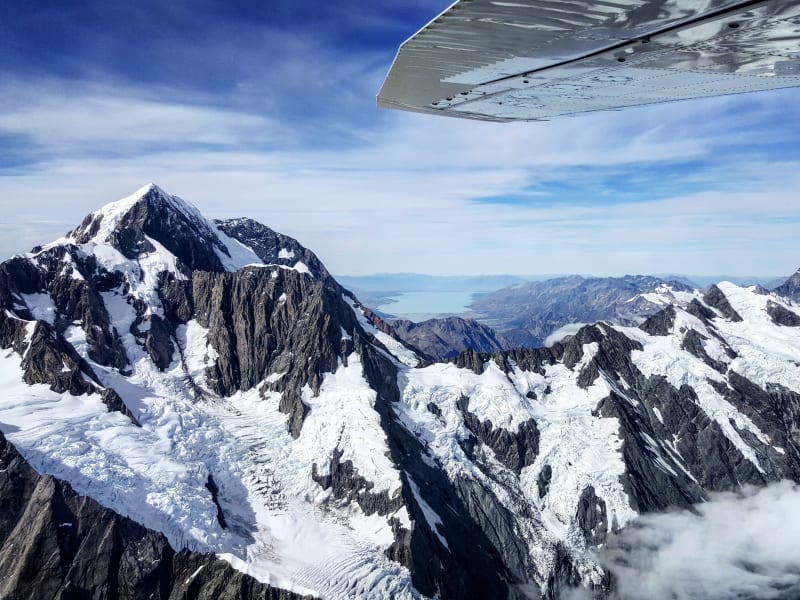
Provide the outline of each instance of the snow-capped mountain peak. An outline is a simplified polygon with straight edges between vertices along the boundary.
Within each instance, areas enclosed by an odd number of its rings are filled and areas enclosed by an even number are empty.
[[[167,261],[174,260],[179,270],[184,273],[196,270],[220,272],[240,268],[248,264],[261,264],[259,258],[250,250],[219,232],[214,224],[205,219],[198,209],[181,198],[167,193],[152,182],[126,198],[110,203],[86,217],[80,227],[67,235],[67,240],[81,246],[88,245],[110,246],[130,261],[154,254],[168,254]]]
[[[141,281],[165,270],[180,278],[186,278],[192,271],[231,272],[248,267],[275,265],[315,277],[331,277],[314,254],[289,237],[278,234],[250,219],[242,218],[225,221],[207,220],[194,205],[177,196],[170,194],[154,183],[149,183],[127,197],[107,204],[86,216],[80,226],[54,242],[34,249],[33,255],[59,247],[66,247],[68,256],[75,252],[93,256],[109,271],[130,274],[132,279]],[[272,252],[265,252],[264,241],[269,237],[278,247]],[[255,248],[247,244],[262,244]]]

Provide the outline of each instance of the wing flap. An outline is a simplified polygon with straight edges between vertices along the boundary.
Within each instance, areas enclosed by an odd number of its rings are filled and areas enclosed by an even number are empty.
[[[669,101],[796,86],[800,86],[800,4],[795,0],[750,1],[712,0],[701,3],[694,0],[626,0],[608,1],[568,0],[516,0],[508,2],[488,0],[461,0],[402,45],[378,97],[378,105],[428,113],[489,120],[532,120]]]

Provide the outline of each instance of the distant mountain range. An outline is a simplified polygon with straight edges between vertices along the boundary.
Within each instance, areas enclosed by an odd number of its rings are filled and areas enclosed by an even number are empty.
[[[411,273],[386,273],[380,274],[355,276],[349,275],[336,275],[336,280],[349,289],[378,293],[392,292],[398,294],[405,292],[432,291],[494,292],[502,288],[525,282],[551,280],[575,275],[569,274],[444,276]],[[729,281],[741,286],[758,285],[770,289],[784,282],[787,276],[740,276],[665,274],[656,273],[651,276],[666,281],[677,281],[691,287],[703,287],[721,281]],[[588,279],[600,279],[604,278],[590,275],[580,275]]]
[[[528,334],[532,339],[528,342],[534,345],[543,345],[547,337],[565,325],[606,321],[624,325],[636,325],[661,308],[663,293],[678,292],[690,292],[693,288],[678,281],[667,281],[651,276],[628,276],[617,278],[587,278],[578,275],[519,284],[476,297],[471,308],[481,315],[484,322],[509,335]]]
[[[336,280],[349,289],[376,292],[394,291],[398,293],[406,292],[431,291],[447,291],[486,292],[534,279],[544,279],[551,276],[531,277],[508,275],[448,276],[438,276],[409,273],[392,273],[361,276],[336,275]]]
[[[493,291],[475,295],[466,322],[453,317],[430,319],[412,325],[408,320],[401,320],[397,332],[402,338],[435,357],[442,358],[464,350],[465,346],[481,352],[490,352],[497,348],[534,347],[546,344],[548,337],[565,327],[602,321],[623,325],[637,325],[662,308],[664,293],[681,294],[702,288],[687,280],[669,279],[654,276],[588,277],[574,275],[543,280],[521,282]],[[777,290],[788,290],[785,278],[777,282],[770,279],[769,284],[784,284]],[[390,303],[384,310],[392,311]]]
[[[534,347],[544,344],[549,336],[564,326],[603,320],[625,325],[638,323],[661,307],[647,299],[647,295],[661,286],[667,286],[677,291],[701,289],[717,281],[731,281],[740,285],[756,285],[770,289],[783,283],[786,278],[758,277],[713,278],[708,276],[656,275],[613,277],[596,277],[576,275],[552,277],[548,276],[535,277],[509,276],[444,277],[413,274],[382,274],[382,275],[336,278],[354,291],[367,306],[380,307],[378,314],[391,321],[398,315],[393,305],[406,294],[468,291],[473,293],[469,312],[458,306],[437,317],[436,313],[424,312],[415,315],[402,311],[403,304],[398,304],[400,318],[405,322],[418,317],[413,328],[404,323],[397,334],[432,356],[442,358],[464,349],[465,340],[470,340],[472,350],[485,352],[497,347]],[[486,330],[475,329],[470,335],[464,323],[456,322],[455,318],[467,319],[494,330],[494,339],[489,343]]]
[[[392,328],[401,339],[435,360],[453,358],[466,350],[491,353],[512,347],[512,343],[492,328],[481,324],[474,320],[455,317],[446,317],[423,321],[418,323],[402,319],[394,319],[390,321]]]

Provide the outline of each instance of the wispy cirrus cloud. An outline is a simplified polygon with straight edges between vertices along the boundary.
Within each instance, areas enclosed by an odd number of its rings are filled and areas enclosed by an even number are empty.
[[[274,137],[277,127],[269,117],[212,107],[171,101],[167,98],[155,100],[132,89],[122,93],[90,85],[84,90],[73,90],[68,94],[58,94],[49,86],[21,86],[14,90],[2,84],[3,95],[19,98],[17,106],[7,108],[0,116],[0,130],[5,134],[27,140],[28,144],[41,150],[40,156],[56,159],[80,156],[89,158],[101,155],[116,156],[123,160],[165,150],[216,147],[223,151],[254,136],[264,140]]]
[[[78,50],[69,50],[59,38],[49,45],[65,53],[51,64],[17,37],[13,51],[0,57],[0,140],[0,198],[8,208],[4,223],[48,221],[52,238],[75,225],[83,214],[152,180],[215,216],[250,215],[296,237],[317,251],[336,273],[422,270],[433,273],[478,273],[714,271],[788,273],[800,263],[800,244],[791,232],[799,213],[791,193],[799,184],[800,133],[785,121],[796,90],[663,105],[543,123],[505,125],[455,120],[377,110],[373,98],[398,43],[428,18],[424,5],[392,2],[334,11],[327,5],[302,6],[274,3],[256,8],[235,4],[224,11],[211,3],[162,5],[149,14],[141,8],[111,4],[107,15],[85,17],[86,8],[45,10],[50,34],[75,19],[77,30],[64,34]],[[6,255],[45,241],[20,227],[18,236],[0,241],[0,253]],[[28,18],[41,27],[42,16]]]

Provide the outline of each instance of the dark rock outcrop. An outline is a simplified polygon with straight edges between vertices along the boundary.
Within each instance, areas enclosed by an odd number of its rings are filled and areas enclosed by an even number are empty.
[[[791,391],[777,384],[767,384],[766,390],[732,369],[728,375],[727,384],[715,384],[717,391],[743,414],[750,418],[762,432],[767,432],[771,442],[768,446],[748,438],[749,444],[755,447],[760,466],[765,472],[763,476],[768,481],[783,479],[800,480],[800,442],[797,438],[798,425],[800,425],[800,393]],[[740,435],[747,438],[748,432],[739,431]],[[777,451],[776,447],[784,451]]]
[[[47,322],[37,321],[31,324],[33,332],[21,362],[24,381],[29,384],[48,384],[52,390],[59,393],[68,392],[73,395],[80,395],[93,392],[96,388],[90,381],[95,378],[90,368],[68,343]]]
[[[695,502],[701,501],[705,497],[702,489],[698,486],[676,466],[672,468],[677,476],[673,476],[663,468],[656,466],[654,459],[666,457],[667,465],[675,460],[666,451],[654,456],[654,450],[647,442],[642,433],[652,436],[653,423],[647,411],[633,405],[626,399],[613,394],[598,406],[598,414],[609,417],[616,417],[620,424],[620,433],[623,443],[622,448],[626,471],[621,481],[632,507],[639,512],[657,511],[664,510],[670,506],[686,507]]]
[[[650,335],[657,336],[665,336],[670,334],[673,330],[676,315],[674,307],[668,306],[660,311],[648,317],[640,326],[641,329]]]
[[[696,317],[706,324],[712,319],[716,317],[714,311],[707,307],[696,298],[693,298],[688,304],[686,308],[686,312]]]
[[[159,369],[163,371],[169,367],[172,362],[175,349],[173,341],[174,330],[159,315],[155,314],[149,317],[146,322],[148,327],[143,336],[144,340],[144,347],[149,356]]]
[[[546,592],[542,600],[561,600],[567,591],[581,586],[581,577],[580,573],[574,564],[571,556],[569,552],[562,544],[557,544],[554,559],[554,567],[548,579]]]
[[[44,321],[26,321],[13,317],[8,314],[0,314],[0,348],[11,349],[21,357],[22,379],[30,385],[44,384],[57,393],[68,393],[75,396],[98,393],[109,411],[118,411],[130,418],[136,426],[139,422],[113,389],[104,389],[99,385],[96,374],[87,363],[52,325]]]
[[[682,344],[682,348],[703,361],[706,364],[717,371],[724,374],[727,370],[727,366],[724,362],[711,358],[705,349],[703,343],[707,338],[692,328],[685,332]]]
[[[457,356],[451,361],[460,368],[467,368],[477,374],[482,374],[484,367],[484,363],[489,357],[489,355],[484,355],[471,349],[468,349]]]
[[[20,256],[14,257],[0,264],[0,306],[26,320],[34,320],[34,316],[24,297],[33,295],[40,297],[48,296],[55,312],[52,316],[52,325],[60,335],[70,324],[78,322],[85,333],[89,358],[100,364],[124,370],[128,364],[128,359],[118,334],[110,320],[101,293],[111,291],[115,285],[121,285],[121,279],[98,266],[94,257],[87,257],[74,246],[66,245],[42,251],[36,257],[35,263]]]
[[[703,301],[709,306],[715,309],[726,319],[736,322],[741,322],[742,318],[730,304],[727,298],[717,285],[711,285],[706,291],[703,296]]]
[[[586,541],[590,546],[594,546],[604,543],[609,530],[609,526],[606,511],[606,505],[602,498],[597,498],[594,487],[588,486],[582,491],[578,504],[576,515],[576,521],[583,534]]]
[[[785,297],[792,299],[796,302],[800,302],[800,269],[793,274],[787,280],[780,285],[774,288],[773,292]]]
[[[265,264],[292,267],[299,261],[305,264],[315,279],[319,279],[327,286],[340,292],[345,291],[328,271],[316,255],[293,238],[277,232],[258,222],[248,218],[236,218],[238,219],[216,220],[216,224],[222,232],[252,249],[255,253]]]
[[[350,337],[360,329],[354,314],[337,291],[306,275],[288,269],[246,268],[233,273],[194,272],[192,294],[196,320],[209,330],[208,339],[219,357],[208,370],[208,382],[214,392],[224,395],[254,387],[271,373],[287,373],[284,377],[268,385],[269,389],[283,392],[279,408],[290,416],[290,431],[297,437],[307,410],[302,401],[302,389],[307,383],[314,392],[318,392],[325,373],[332,373],[353,349]]]
[[[140,426],[140,424],[133,413],[124,402],[116,391],[109,388],[101,390],[101,396],[102,400],[107,407],[109,411],[117,411],[128,417],[135,425]]]
[[[552,477],[552,468],[548,463],[541,470],[537,478],[537,487],[539,498],[542,498],[547,495]]]
[[[793,311],[789,310],[780,304],[768,300],[766,308],[767,312],[775,324],[790,327],[796,327],[800,326],[800,315]]]
[[[223,529],[228,528],[224,512],[219,502],[219,489],[212,475],[209,473],[205,486],[207,490],[211,493],[213,503],[214,503],[217,509],[217,521]]]
[[[490,420],[480,421],[477,416],[469,411],[469,398],[461,397],[457,404],[462,413],[465,425],[479,441],[492,449],[497,459],[505,466],[518,474],[525,467],[533,464],[538,453],[539,439],[539,433],[535,422],[531,419],[519,424],[517,431],[513,432],[498,427],[494,427]]]
[[[390,497],[388,491],[373,492],[374,484],[358,474],[351,460],[341,461],[342,452],[336,448],[328,464],[329,473],[325,475],[319,475],[317,463],[312,465],[312,478],[324,489],[331,489],[333,498],[339,500],[356,501],[366,515],[377,513],[381,515],[386,515],[394,512],[404,505],[401,494]]]
[[[183,324],[190,320],[195,312],[192,291],[192,281],[179,279],[172,273],[163,270],[158,276],[158,296],[163,308],[165,320],[172,325]]]

